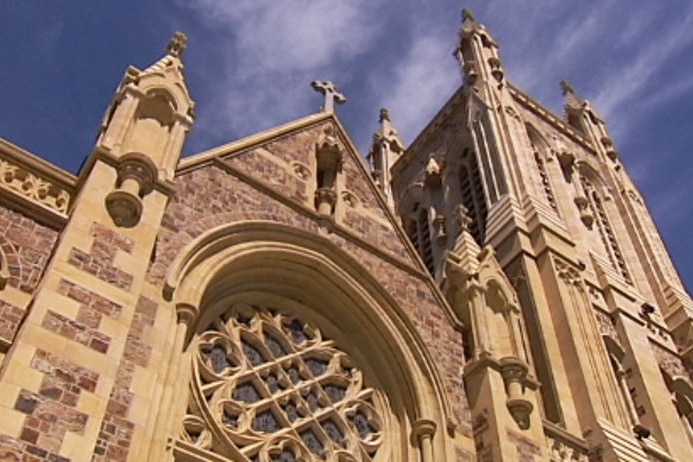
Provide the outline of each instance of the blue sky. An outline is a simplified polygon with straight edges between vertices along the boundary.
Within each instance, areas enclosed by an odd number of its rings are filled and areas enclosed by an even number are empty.
[[[146,0],[97,1],[89,0],[5,0],[0,6],[0,135],[74,173],[91,150],[99,123],[113,92],[128,64],[143,68],[160,58],[171,34],[179,29],[189,34],[189,48],[185,55],[187,79],[197,106],[197,122],[184,151],[191,154],[316,111],[321,101],[308,84],[313,79],[333,79],[350,100],[337,111],[364,154],[381,106],[388,107],[406,143],[410,141],[461,83],[453,53],[462,5],[470,7],[498,40],[508,78],[555,112],[563,111],[558,81],[568,77],[580,95],[590,100],[606,119],[624,163],[643,192],[685,282],[693,282],[693,248],[686,240],[693,227],[692,204],[693,148],[693,3],[689,0],[587,0],[579,2],[555,0],[470,0],[466,1],[360,0]]]

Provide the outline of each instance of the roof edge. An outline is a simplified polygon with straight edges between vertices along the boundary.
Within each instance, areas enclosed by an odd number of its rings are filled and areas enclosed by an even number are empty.
[[[332,118],[336,120],[335,114],[326,112],[312,114],[254,134],[210,149],[181,159],[176,169],[176,174],[189,170],[206,163],[221,155],[227,155],[240,150],[244,150],[267,141],[273,138],[287,134],[324,120]]]

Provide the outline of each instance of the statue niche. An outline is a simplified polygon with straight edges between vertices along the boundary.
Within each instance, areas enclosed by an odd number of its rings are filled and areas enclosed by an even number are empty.
[[[142,152],[155,159],[160,158],[164,152],[175,120],[176,108],[171,99],[165,93],[155,92],[148,95],[139,102],[127,139],[127,144],[125,152]]]

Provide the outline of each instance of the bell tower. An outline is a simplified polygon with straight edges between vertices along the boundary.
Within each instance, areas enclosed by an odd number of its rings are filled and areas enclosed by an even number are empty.
[[[464,9],[455,55],[464,83],[391,167],[391,185],[396,209],[414,245],[464,327],[466,365],[463,373],[471,406],[478,457],[496,460],[644,460],[668,456],[681,461],[693,457],[686,435],[691,423],[677,416],[687,415],[687,391],[676,392],[675,382],[688,363],[689,346],[691,303],[679,280],[637,189],[625,170],[604,121],[588,101],[581,98],[569,82],[561,83],[566,100],[564,118],[553,114],[508,81],[496,41],[470,10]],[[675,404],[661,398],[675,393]]]

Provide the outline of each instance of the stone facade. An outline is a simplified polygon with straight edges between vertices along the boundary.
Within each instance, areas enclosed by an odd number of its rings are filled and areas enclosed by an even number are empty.
[[[128,68],[105,118],[93,153],[77,178],[2,140],[0,148],[0,461],[283,461],[306,460],[375,461],[667,461],[692,459],[693,389],[690,376],[693,303],[680,282],[643,203],[623,167],[599,115],[566,83],[566,118],[556,117],[507,81],[493,36],[466,11],[456,52],[466,81],[412,144],[405,149],[385,109],[365,163],[333,110],[344,98],[330,82],[312,82],[326,99],[321,112],[181,160],[180,152],[195,115],[183,74],[184,35],[175,35],[163,58],[145,70]]]

